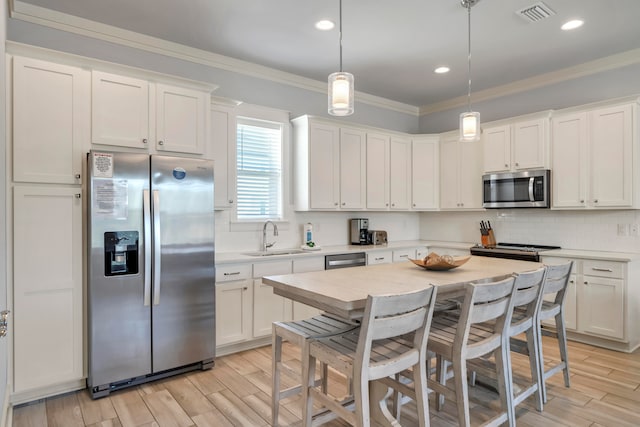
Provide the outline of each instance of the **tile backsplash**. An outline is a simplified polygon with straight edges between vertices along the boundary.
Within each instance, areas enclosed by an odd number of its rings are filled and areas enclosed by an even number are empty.
[[[480,243],[479,220],[490,220],[498,242],[505,242],[550,245],[555,245],[570,249],[598,250],[626,252],[640,252],[640,237],[618,235],[618,224],[622,225],[623,229],[629,231],[631,224],[640,225],[640,210],[574,211],[561,211],[542,209],[512,209],[508,210],[489,210],[481,212],[447,212],[421,213],[420,218],[420,239],[432,240],[461,241]]]

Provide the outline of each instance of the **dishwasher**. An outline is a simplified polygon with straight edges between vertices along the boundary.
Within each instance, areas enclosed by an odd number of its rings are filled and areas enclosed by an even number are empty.
[[[366,266],[366,256],[365,252],[354,252],[351,253],[328,255],[325,256],[325,270],[362,266]]]

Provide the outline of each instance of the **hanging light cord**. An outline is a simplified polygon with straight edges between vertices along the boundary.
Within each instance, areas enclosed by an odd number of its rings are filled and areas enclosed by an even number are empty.
[[[339,43],[340,63],[339,69],[341,73],[343,71],[342,58],[342,28],[342,0],[339,0]]]
[[[466,2],[466,6],[468,11],[468,109],[471,113],[471,7],[474,2],[473,0],[463,0],[461,1]]]

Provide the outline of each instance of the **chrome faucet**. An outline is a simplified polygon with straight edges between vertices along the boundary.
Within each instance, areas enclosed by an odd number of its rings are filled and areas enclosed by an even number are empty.
[[[274,236],[278,236],[278,229],[276,224],[269,220],[268,220],[264,223],[263,227],[262,250],[266,253],[267,249],[275,245],[276,243],[275,241],[271,243],[267,243],[266,232],[268,224],[272,224],[273,226],[273,234]]]

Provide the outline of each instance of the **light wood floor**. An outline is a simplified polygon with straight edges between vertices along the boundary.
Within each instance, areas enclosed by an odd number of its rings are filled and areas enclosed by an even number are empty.
[[[270,396],[271,366],[270,347],[266,347],[218,358],[213,370],[194,372],[117,392],[93,402],[86,390],[55,397],[14,408],[13,427],[97,427],[170,426],[185,427],[270,426]],[[530,399],[517,408],[517,426],[616,426],[640,426],[640,351],[630,354],[614,352],[578,343],[570,343],[571,389],[564,388],[561,374],[554,376],[548,383],[549,400],[542,413],[536,412],[534,400]],[[471,394],[472,420],[479,422],[492,414],[490,399],[496,397],[481,387],[474,387]],[[280,422],[282,426],[299,425],[300,399],[296,396],[285,400],[281,411]],[[448,402],[441,413],[431,408],[431,426],[457,426],[454,404]],[[402,424],[416,427],[415,405],[409,404],[403,407]],[[552,339],[545,337],[544,350],[547,359],[557,360],[558,352]],[[285,343],[284,358],[290,360],[292,365],[299,366],[299,351]],[[517,374],[528,373],[528,363],[524,360],[514,357],[514,369]],[[330,389],[338,395],[345,391],[345,383],[335,376]],[[347,425],[339,420],[326,425],[334,427]],[[295,383],[295,379],[284,377],[284,385]]]

